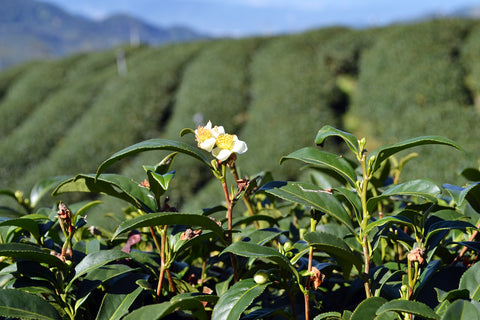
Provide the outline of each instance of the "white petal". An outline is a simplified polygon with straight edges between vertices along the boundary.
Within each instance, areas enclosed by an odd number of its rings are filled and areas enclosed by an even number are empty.
[[[232,153],[232,151],[226,149],[214,148],[212,151],[212,153],[218,160],[223,162],[224,161],[228,159]]]
[[[236,153],[241,154],[247,151],[248,149],[247,145],[244,141],[239,140],[235,141],[232,151]]]
[[[211,121],[208,121],[204,128],[211,130],[212,129],[212,125]]]
[[[209,152],[212,151],[213,147],[215,146],[216,140],[215,138],[210,138],[200,143],[199,146],[200,148]]]

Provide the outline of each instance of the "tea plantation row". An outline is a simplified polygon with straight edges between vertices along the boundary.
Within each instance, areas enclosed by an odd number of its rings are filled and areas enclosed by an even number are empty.
[[[239,39],[228,39],[172,45],[159,48],[133,47],[73,56],[62,60],[31,63],[0,72],[0,188],[20,189],[28,192],[34,183],[45,177],[93,172],[101,161],[122,148],[142,140],[159,137],[193,142],[191,137],[180,138],[178,134],[185,127],[193,128],[210,120],[239,135],[248,145],[248,154],[238,163],[244,175],[252,175],[261,170],[271,170],[278,179],[295,179],[299,168],[289,163],[279,166],[279,157],[309,144],[317,129],[327,124],[352,131],[358,136],[366,136],[369,142],[389,143],[420,135],[437,134],[453,139],[465,148],[466,152],[443,155],[443,148],[423,150],[421,160],[405,169],[406,176],[430,178],[438,182],[460,183],[457,171],[469,166],[477,166],[480,152],[480,23],[475,20],[439,20],[407,25],[398,25],[375,29],[353,30],[342,28],[328,28],[292,35]],[[218,199],[210,198],[208,175],[200,165],[179,156],[174,166],[190,169],[178,170],[170,192],[172,204],[200,208],[216,204]],[[154,164],[162,158],[156,153],[147,153],[133,160],[121,162],[112,169],[143,180],[141,164]],[[117,72],[116,57],[119,50],[124,51],[127,67],[127,74]],[[434,168],[435,176],[424,177],[425,168]],[[107,199],[103,210],[113,210],[113,203]]]

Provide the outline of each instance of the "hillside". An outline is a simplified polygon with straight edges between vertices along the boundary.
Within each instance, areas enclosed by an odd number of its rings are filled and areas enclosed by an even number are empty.
[[[2,10],[0,16],[0,42],[4,44],[0,48],[0,69],[29,60],[60,57],[79,52],[85,52],[110,48],[127,43],[157,45],[172,42],[188,41],[201,38],[206,38],[207,36],[182,26],[163,28],[157,27],[131,16],[120,14],[112,16],[100,21],[95,21],[84,17],[71,14],[54,5],[43,2],[31,0],[0,0],[0,6]]]
[[[176,44],[155,48],[140,46],[72,56],[58,61],[36,62],[0,72],[0,188],[18,188],[27,191],[40,179],[51,176],[94,172],[99,163],[120,149],[145,139],[160,137],[194,143],[192,135],[179,137],[180,130],[187,127],[196,128],[199,119],[223,125],[230,132],[235,132],[248,143],[249,151],[237,161],[243,173],[253,175],[262,170],[272,170],[276,179],[294,179],[300,177],[294,162],[279,165],[280,157],[304,146],[312,146],[317,129],[327,124],[353,131],[356,135],[365,136],[371,149],[382,143],[390,143],[420,135],[439,134],[457,141],[466,149],[464,153],[441,147],[419,149],[421,156],[405,167],[405,177],[413,176],[432,179],[439,183],[463,183],[456,173],[467,167],[477,167],[480,154],[480,22],[473,20],[439,20],[409,25],[399,25],[376,29],[356,30],[341,28],[321,29],[296,35]],[[210,206],[218,203],[200,189],[218,188],[209,182],[210,174],[185,157],[179,157],[173,166],[177,171],[170,193],[173,205],[180,206],[188,200],[190,205]],[[143,181],[143,164],[155,165],[162,157],[162,153],[152,152],[133,159],[121,161],[114,169]],[[123,49],[128,72],[118,74],[115,53]],[[335,144],[326,148],[335,151]]]

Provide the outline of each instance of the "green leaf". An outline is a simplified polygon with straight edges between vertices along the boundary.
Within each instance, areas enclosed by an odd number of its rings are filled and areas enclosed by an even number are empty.
[[[62,319],[54,307],[45,300],[34,294],[31,294],[20,290],[4,289],[0,291],[0,315],[9,318],[17,318],[32,319],[45,320]]]
[[[309,184],[299,182],[271,181],[259,189],[283,199],[311,207],[328,214],[337,219],[353,232],[354,232],[352,223],[350,217],[342,204],[338,201],[334,195],[322,189],[321,187]]]
[[[160,319],[172,313],[178,309],[181,310],[191,310],[195,312],[194,314],[197,318],[202,320],[207,319],[207,316],[202,303],[194,299],[187,299],[189,300],[184,300],[172,302],[167,302],[145,306],[135,310],[123,318],[123,320],[135,320],[144,319],[155,320]]]
[[[420,197],[425,199],[436,204],[437,200],[436,195],[440,193],[440,189],[435,183],[430,180],[424,179],[419,179],[417,180],[413,180],[387,188],[381,195],[374,197],[370,198],[367,202],[367,209],[369,212],[373,212],[378,202],[385,198],[392,196],[411,196]]]
[[[350,271],[352,265],[355,265],[356,268],[361,274],[363,262],[350,248],[343,240],[329,233],[318,231],[313,232],[309,232],[304,235],[304,238],[310,246],[314,246],[315,248],[323,251],[327,253],[336,258],[338,262],[342,265],[342,269],[344,270],[344,277],[348,279]]]
[[[14,226],[19,227],[31,233],[34,238],[37,239],[40,237],[39,232],[38,224],[35,220],[22,217],[21,218],[15,219],[9,219],[2,222],[0,222],[0,227],[3,226]]]
[[[65,264],[57,257],[43,251],[39,247],[32,245],[20,243],[8,243],[4,244],[0,244],[0,256],[4,256],[11,257],[17,259],[22,259],[34,261],[41,263],[45,263],[52,267],[65,268]]]
[[[465,200],[466,199],[472,206],[477,212],[480,212],[480,182],[469,185],[469,186],[465,187],[461,187],[453,185],[447,184],[442,185],[448,193],[449,192],[452,198],[455,202],[457,206],[462,206]]]
[[[222,241],[226,242],[225,238],[224,231],[215,221],[205,216],[194,214],[163,212],[157,212],[139,216],[121,223],[114,234],[112,240],[122,233],[130,231],[137,228],[161,225],[176,225],[199,226],[205,229],[213,231],[217,235],[219,236]]]
[[[425,243],[428,247],[432,245],[429,242],[430,239],[439,232],[445,230],[461,230],[465,231],[467,228],[471,228],[476,229],[476,227],[470,223],[469,222],[457,220],[458,221],[441,221],[433,223],[426,231],[427,235],[425,239]],[[435,239],[436,241],[440,241],[442,239]],[[436,246],[436,244],[433,245]]]
[[[256,230],[252,232],[247,235],[248,240],[247,238],[246,240],[245,237],[243,241],[249,240],[247,241],[251,243],[254,243],[259,245],[263,245],[283,234],[288,234],[288,231],[274,231],[259,229],[261,230]]]
[[[254,300],[256,298],[263,292],[270,283],[260,284],[255,283],[255,282],[252,278],[242,280],[234,285],[221,296],[218,301],[213,310],[212,316],[212,320],[238,320],[242,314]]]
[[[326,312],[316,316],[313,320],[344,320],[344,319],[341,314],[342,313],[336,312]]]
[[[443,315],[441,319],[444,320],[459,320],[463,319],[474,320],[480,320],[480,316],[479,312],[475,306],[469,301],[463,300],[456,300],[449,306]]]
[[[105,194],[127,201],[135,207],[148,212],[154,212],[157,210],[155,200],[147,188],[141,186],[136,182],[125,176],[114,174],[106,174],[96,180],[94,174],[80,174],[75,177],[67,180],[59,184],[52,194],[57,195],[67,192],[85,192]]]
[[[384,298],[380,297],[370,297],[359,304],[353,313],[351,319],[352,320],[374,319],[376,314],[378,314],[376,312],[381,306],[387,302],[388,301]]]
[[[387,159],[394,154],[399,152],[416,146],[434,144],[438,144],[450,146],[458,149],[463,150],[460,145],[453,141],[449,139],[439,136],[422,136],[403,141],[392,145],[386,146],[381,147],[373,151],[370,155],[370,157],[375,156],[374,160],[369,169],[372,173],[376,171],[380,166],[383,161]]]
[[[251,216],[235,218],[232,225],[234,227],[245,224],[245,225],[249,225],[251,223],[255,221],[265,221],[267,222],[271,225],[269,226],[278,225],[277,220],[271,216],[259,214],[254,214],[256,215]]]
[[[469,291],[471,299],[476,301],[480,300],[480,263],[476,263],[465,271],[461,277],[458,289],[466,289]]]
[[[477,168],[467,168],[463,170],[462,169],[461,175],[470,181],[480,181],[480,170]]]
[[[152,171],[150,171],[146,174],[148,174],[151,187],[151,188],[156,185],[157,187],[155,191],[153,192],[155,193],[157,197],[159,197],[165,193],[168,189],[170,181],[172,180],[174,176],[174,172],[163,174],[156,173]]]
[[[104,250],[92,253],[87,255],[75,268],[75,274],[73,278],[69,282],[67,286],[66,291],[73,285],[74,281],[83,275],[96,269],[101,267],[106,264],[119,259],[124,259],[129,257],[128,253],[115,249],[110,250]]]
[[[104,297],[96,318],[96,320],[117,320],[121,319],[124,315],[128,313],[129,308],[144,289],[141,287],[139,287],[132,292],[120,294],[106,293]]]
[[[123,158],[147,151],[159,150],[163,150],[176,151],[193,157],[201,161],[209,167],[211,166],[209,161],[203,153],[199,149],[188,144],[183,142],[161,139],[151,139],[130,146],[126,148],[119,151],[106,160],[97,168],[96,178],[107,168]]]
[[[306,163],[319,166],[324,166],[331,170],[332,170],[341,175],[353,188],[356,184],[357,176],[355,171],[347,161],[338,155],[322,151],[315,148],[310,147],[306,147],[296,151],[288,155],[281,158],[280,163],[288,159],[293,159],[300,160]]]
[[[412,221],[404,216],[399,215],[397,216],[390,216],[384,217],[381,219],[370,222],[367,226],[364,231],[364,232],[369,233],[373,228],[382,226],[386,224],[398,224],[411,227],[413,230],[414,226],[414,225]]]
[[[346,200],[351,206],[355,212],[357,217],[361,217],[362,209],[361,199],[357,193],[345,188],[339,187],[335,188],[332,188],[334,195],[338,198],[340,197]]]
[[[421,302],[405,300],[392,300],[387,302],[378,308],[376,314],[379,315],[385,312],[393,311],[399,313],[407,313],[411,314],[428,319],[440,319],[440,317],[429,307]]]
[[[31,204],[30,204],[32,208],[36,207],[39,201],[48,193],[53,189],[62,181],[63,181],[69,177],[66,176],[58,176],[56,177],[48,178],[40,181],[35,184],[32,189],[30,195],[30,200]]]
[[[331,126],[328,125],[321,128],[317,134],[314,142],[318,145],[322,145],[327,137],[332,136],[337,136],[343,139],[353,153],[356,155],[360,153],[358,142],[357,138],[353,134],[342,131]]]
[[[287,258],[279,252],[271,247],[267,247],[247,242],[235,242],[223,250],[222,254],[228,252],[241,256],[251,258],[257,258],[266,259],[277,263],[280,267],[288,272],[292,272],[299,280],[299,276],[297,271]]]
[[[210,294],[206,294],[198,292],[187,292],[185,293],[181,293],[174,296],[170,301],[172,302],[181,301],[179,300],[193,299],[202,302],[208,302],[214,304],[218,301],[219,297],[215,295]]]

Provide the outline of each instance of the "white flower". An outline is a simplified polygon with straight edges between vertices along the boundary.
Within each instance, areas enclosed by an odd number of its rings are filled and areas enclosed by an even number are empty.
[[[209,120],[205,127],[199,126],[195,131],[195,137],[198,144],[198,147],[209,152],[211,152],[216,142],[217,137],[225,132],[223,126],[217,127],[212,128],[212,124]]]
[[[236,135],[232,135],[223,133],[218,136],[216,140],[216,147],[212,151],[213,156],[215,156],[218,160],[222,162],[228,159],[232,153],[242,154],[248,150],[247,146],[245,142],[238,139]]]

